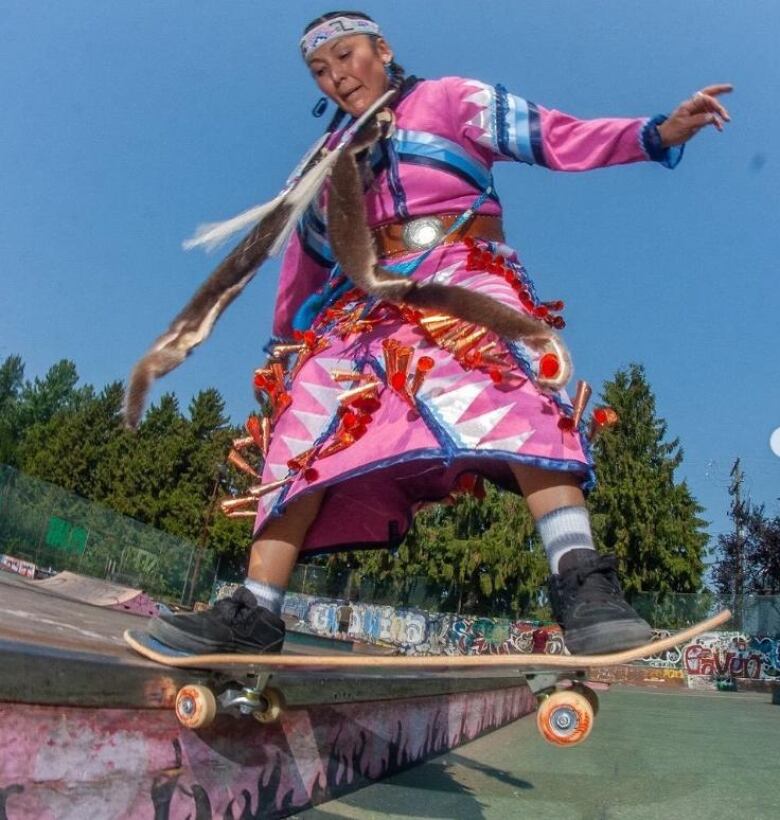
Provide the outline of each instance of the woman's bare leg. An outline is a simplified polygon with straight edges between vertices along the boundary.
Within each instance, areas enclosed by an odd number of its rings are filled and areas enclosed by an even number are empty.
[[[585,500],[577,480],[572,474],[568,473],[518,465],[511,465],[512,471],[525,498],[533,518],[537,521],[550,512],[563,507],[580,506],[585,506]]]
[[[280,616],[285,592],[306,533],[318,514],[324,491],[310,494],[291,504],[280,518],[272,519],[252,545],[247,578],[243,587],[234,592],[229,606],[217,605],[210,610],[195,613],[165,614],[150,620],[147,629],[152,636],[169,647],[194,654],[229,652],[277,652],[281,650],[285,634],[284,624]],[[256,605],[248,606],[254,600]]]
[[[281,517],[271,519],[261,534],[252,544],[247,575],[249,579],[283,589],[287,587],[306,533],[316,518],[322,502],[324,491],[317,491],[304,496],[287,507]]]

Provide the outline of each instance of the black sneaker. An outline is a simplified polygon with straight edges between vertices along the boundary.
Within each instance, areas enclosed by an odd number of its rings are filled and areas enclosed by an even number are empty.
[[[244,587],[239,587],[231,597],[218,601],[213,608],[203,612],[180,614],[164,614],[151,620],[146,629],[152,637],[172,648],[195,654],[220,653],[272,653],[281,651],[285,635],[285,625],[281,618],[264,607],[259,606],[253,594]]]
[[[554,616],[563,629],[566,648],[574,655],[609,653],[639,646],[652,640],[652,629],[629,605],[624,599],[617,576],[615,555],[601,555],[594,550],[576,549],[566,553],[561,559],[558,574],[552,575],[549,582],[550,598]]]

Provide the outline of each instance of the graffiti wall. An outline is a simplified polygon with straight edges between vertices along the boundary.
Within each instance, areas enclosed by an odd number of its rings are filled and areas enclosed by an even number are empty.
[[[283,612],[298,619],[299,628],[316,634],[396,646],[407,654],[514,654],[537,653],[560,654],[566,651],[560,628],[531,621],[516,621],[450,614],[317,598],[297,593],[287,593]],[[650,669],[643,679],[685,682],[691,687],[712,686],[718,680],[780,681],[780,636],[754,636],[736,632],[712,632],[700,637],[691,644],[646,657],[636,665]],[[655,638],[661,638],[672,634],[667,630],[654,630]]]
[[[30,578],[34,578],[36,573],[36,564],[4,554],[0,554],[0,569],[18,574]]]
[[[736,632],[715,632],[704,634],[682,649],[682,665],[690,686],[695,687],[714,679],[741,680],[763,680],[780,681],[780,638],[756,637]]]
[[[440,613],[323,599],[297,593],[287,593],[283,612],[297,619],[301,629],[321,635],[397,646],[407,654],[446,654],[453,655],[512,654],[536,652],[559,654],[565,650],[560,629],[529,621],[511,621],[491,618]]]

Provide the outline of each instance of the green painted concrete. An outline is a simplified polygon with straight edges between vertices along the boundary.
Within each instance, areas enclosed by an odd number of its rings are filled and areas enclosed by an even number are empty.
[[[451,820],[530,818],[536,820],[686,820],[691,817],[709,820],[777,820],[780,816],[780,707],[771,703],[771,694],[670,691],[617,687],[601,694],[601,710],[590,738],[582,746],[559,750],[540,740],[533,715],[418,767],[345,797],[297,815],[302,820],[394,818],[444,818]]]

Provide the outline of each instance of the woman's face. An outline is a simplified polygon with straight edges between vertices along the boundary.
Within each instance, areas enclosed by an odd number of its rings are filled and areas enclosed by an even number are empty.
[[[359,116],[388,89],[389,85],[384,66],[392,60],[392,52],[384,39],[361,34],[339,38],[318,48],[309,62],[309,67],[320,90],[346,112],[355,117]]]

